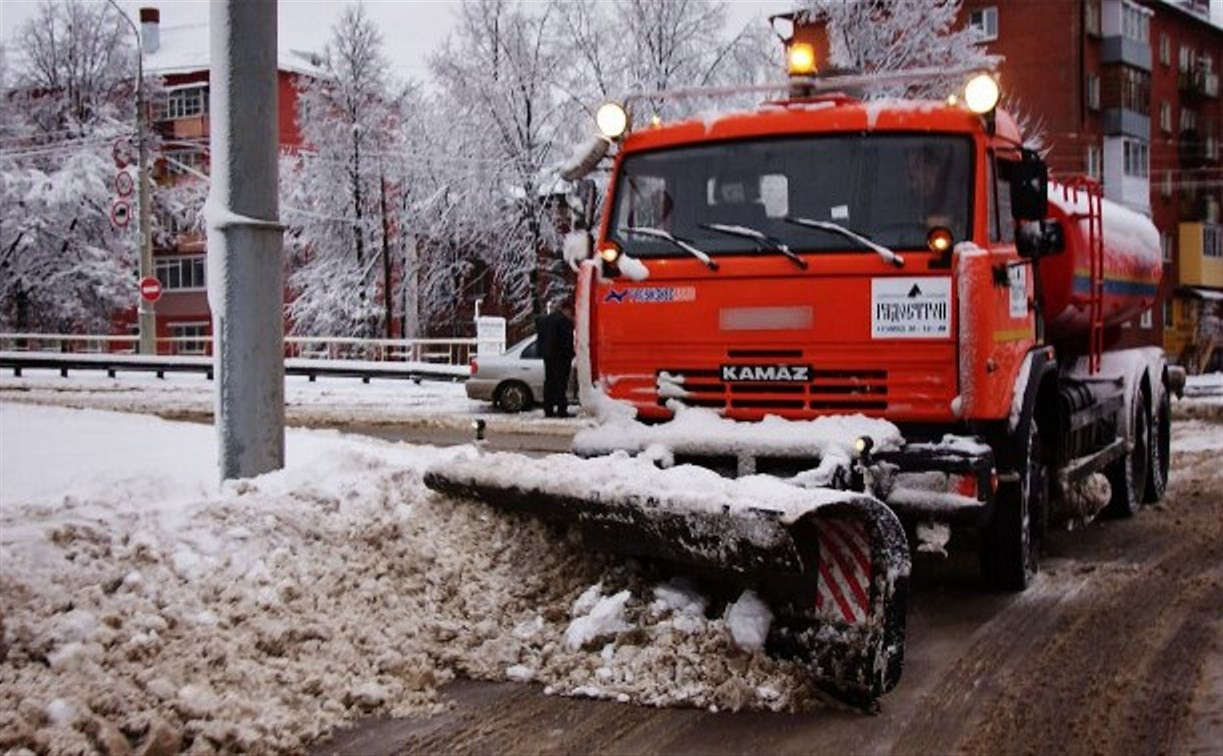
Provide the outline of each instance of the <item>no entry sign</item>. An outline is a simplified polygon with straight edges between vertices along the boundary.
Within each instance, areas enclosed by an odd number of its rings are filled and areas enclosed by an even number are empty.
[[[158,279],[153,277],[145,277],[139,281],[140,297],[149,302],[155,302],[159,300],[162,294],[162,287]]]

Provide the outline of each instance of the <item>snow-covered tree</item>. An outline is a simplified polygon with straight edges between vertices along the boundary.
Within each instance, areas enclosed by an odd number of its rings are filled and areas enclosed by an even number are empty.
[[[610,97],[688,87],[757,83],[779,71],[778,60],[781,48],[765,23],[754,21],[738,29],[726,29],[726,3],[713,0],[628,0],[610,4],[595,0],[573,0],[559,5],[564,21],[562,29],[569,55],[577,62],[569,82],[570,89],[591,109]],[[648,99],[648,114],[670,119],[710,108],[710,103],[689,99]]]
[[[437,199],[428,229],[429,241],[463,239],[474,241],[472,248],[448,251],[440,266],[437,260],[426,260],[425,290],[441,295],[456,270],[491,269],[493,283],[508,317],[524,320],[537,306],[534,281],[539,272],[539,258],[560,246],[552,211],[565,189],[553,170],[578,122],[572,115],[573,104],[557,86],[564,63],[554,42],[557,4],[512,3],[506,0],[474,0],[459,7],[459,32],[432,58],[431,67],[442,94],[438,100],[446,160],[438,178]],[[436,307],[434,295],[424,304]]]
[[[795,9],[804,20],[826,21],[829,36],[831,63],[838,67],[866,73],[880,73],[919,68],[991,68],[1000,59],[984,50],[979,31],[965,26],[956,27],[961,0],[796,0]],[[943,81],[931,81],[912,86],[883,87],[866,94],[871,97],[907,94],[943,96],[962,81],[962,76],[954,75]]]
[[[133,50],[119,16],[105,3],[44,3],[38,14],[23,26],[16,37],[14,66],[4,65],[3,107],[0,141],[0,326],[17,330],[106,330],[116,311],[134,302],[136,259],[133,231],[117,232],[109,221],[116,170],[111,145],[131,136]]]
[[[359,4],[348,9],[337,23],[323,59],[324,76],[305,83],[299,105],[299,121],[306,144],[286,182],[286,219],[290,226],[288,241],[291,265],[289,284],[293,298],[288,308],[293,332],[314,335],[375,337],[388,333],[393,315],[389,310],[394,256],[403,243],[400,225],[390,219],[388,162],[397,160],[406,112],[403,106],[409,91],[391,80],[380,33]]]

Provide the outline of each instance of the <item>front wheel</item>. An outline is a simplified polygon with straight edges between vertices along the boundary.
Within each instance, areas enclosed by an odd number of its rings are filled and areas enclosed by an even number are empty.
[[[1014,592],[1025,590],[1037,570],[1039,528],[1033,525],[1042,521],[1048,496],[1048,475],[1036,420],[1028,420],[1027,436],[1023,444],[1023,461],[1020,467],[1020,480],[999,485],[993,517],[983,532],[980,558],[983,576],[988,586],[994,590]]]

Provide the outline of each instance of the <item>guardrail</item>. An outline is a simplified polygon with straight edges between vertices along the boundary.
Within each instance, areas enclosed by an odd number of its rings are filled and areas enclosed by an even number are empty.
[[[215,367],[211,356],[138,355],[134,354],[15,351],[0,351],[0,369],[11,369],[15,377],[22,377],[24,370],[51,369],[66,377],[73,371],[104,371],[111,379],[121,372],[150,372],[163,379],[167,373],[198,373],[212,380]],[[307,358],[286,358],[284,362],[286,376],[305,376],[312,382],[319,377],[357,377],[367,384],[372,378],[446,381],[457,381],[468,377],[467,366],[434,364],[409,361],[387,361],[331,360]]]
[[[474,338],[367,339],[335,337],[303,337],[291,336],[285,338],[285,358],[293,358],[371,362],[422,363],[436,365],[466,365],[482,344],[498,352],[506,348],[503,342],[481,342]],[[91,335],[24,333],[2,333],[0,337],[0,352],[14,352],[135,354],[138,349],[139,337],[126,335]],[[211,354],[212,340],[210,336],[162,337],[155,340],[158,356],[207,356]]]

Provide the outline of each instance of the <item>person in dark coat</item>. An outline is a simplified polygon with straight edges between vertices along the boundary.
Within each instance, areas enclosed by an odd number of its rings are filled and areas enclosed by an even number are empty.
[[[574,345],[574,329],[572,305],[566,300],[554,304],[550,312],[539,320],[537,327],[539,352],[543,356],[545,371],[544,394],[544,407],[546,416],[568,417],[567,404],[567,391],[571,366],[575,354]]]

